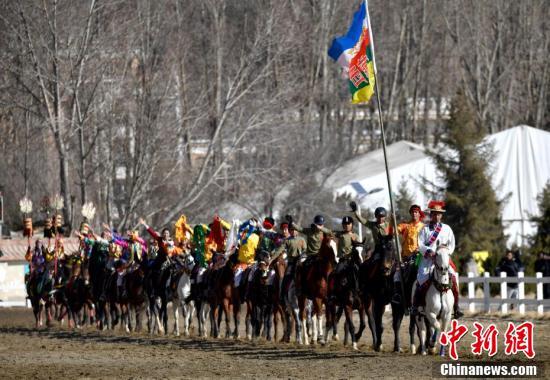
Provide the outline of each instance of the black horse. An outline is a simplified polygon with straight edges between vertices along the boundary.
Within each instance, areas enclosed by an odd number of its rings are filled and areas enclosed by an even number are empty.
[[[90,281],[91,285],[92,300],[95,307],[96,313],[97,329],[104,329],[107,325],[107,304],[105,294],[105,286],[110,273],[107,269],[108,255],[110,252],[99,244],[94,244],[89,260],[88,267]]]
[[[168,325],[167,302],[166,285],[170,278],[171,272],[171,263],[166,253],[161,250],[157,255],[151,264],[145,272],[144,283],[146,293],[148,298],[149,306],[148,324],[149,332],[154,333],[157,329],[160,334],[168,333]]]
[[[252,331],[252,338],[259,338],[262,327],[264,327],[265,331],[266,340],[271,341],[271,334],[272,320],[271,318],[273,306],[273,286],[269,285],[268,281],[269,275],[269,270],[267,265],[265,262],[261,262],[258,268],[255,272],[252,280],[250,284],[249,295],[249,299],[252,311],[251,315]]]
[[[363,294],[363,300],[365,309],[367,313],[369,326],[373,339],[373,347],[375,351],[381,351],[383,327],[382,320],[386,305],[390,302],[393,294],[393,267],[395,259],[395,250],[393,245],[391,236],[381,238],[382,239],[375,248],[372,256],[361,265],[360,270],[360,282]]]

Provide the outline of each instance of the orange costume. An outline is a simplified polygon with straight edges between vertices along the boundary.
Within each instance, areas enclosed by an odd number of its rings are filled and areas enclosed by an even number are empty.
[[[411,222],[399,224],[397,229],[402,241],[402,250],[401,254],[403,259],[407,259],[413,255],[414,253],[418,251],[418,236],[425,224],[420,221],[416,222],[412,221]]]

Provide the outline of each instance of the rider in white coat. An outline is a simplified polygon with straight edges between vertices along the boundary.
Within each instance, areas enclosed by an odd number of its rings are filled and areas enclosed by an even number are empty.
[[[453,232],[449,225],[441,223],[445,205],[443,201],[430,201],[428,208],[430,212],[430,221],[420,232],[418,237],[419,241],[419,251],[421,255],[421,261],[418,269],[417,282],[418,282],[415,294],[413,298],[413,310],[423,303],[429,284],[428,280],[430,276],[430,272],[434,264],[434,259],[438,248],[444,246],[448,249],[450,254],[454,253],[455,245],[455,240]],[[458,304],[458,274],[455,269],[454,265],[450,265],[449,271],[452,276],[452,291],[455,299],[454,310],[454,317],[457,318],[463,316]]]

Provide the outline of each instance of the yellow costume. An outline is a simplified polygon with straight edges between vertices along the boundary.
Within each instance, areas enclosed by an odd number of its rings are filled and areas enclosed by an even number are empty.
[[[412,222],[406,223],[402,223],[398,225],[398,232],[401,237],[402,245],[402,258],[405,259],[409,258],[411,255],[418,251],[418,236],[424,225],[421,221],[415,223],[411,221]]]
[[[240,246],[238,253],[238,261],[245,264],[250,265],[254,263],[255,253],[260,240],[258,234],[252,233],[248,238],[245,243]]]

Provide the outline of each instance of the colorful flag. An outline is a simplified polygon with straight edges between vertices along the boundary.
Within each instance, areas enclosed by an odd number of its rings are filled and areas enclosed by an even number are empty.
[[[367,103],[370,99],[374,92],[375,80],[375,73],[374,50],[367,0],[361,3],[360,9],[354,15],[353,21],[346,35],[334,39],[328,52],[329,56],[341,65],[348,80],[353,104],[363,103]]]

